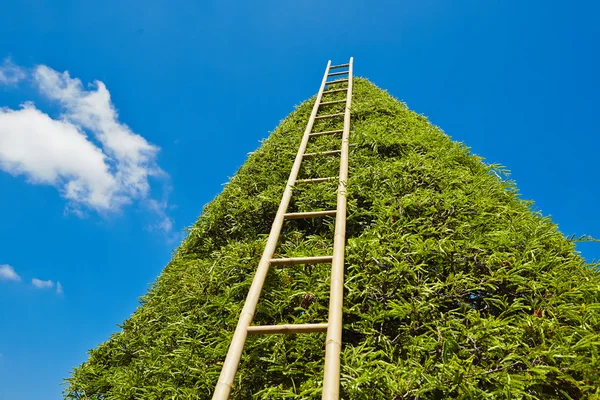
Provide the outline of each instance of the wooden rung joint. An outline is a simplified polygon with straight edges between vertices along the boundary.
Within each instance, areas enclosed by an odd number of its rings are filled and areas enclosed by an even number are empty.
[[[329,70],[335,69],[349,67],[349,63],[345,63],[347,64],[343,64],[332,66],[330,66]]]
[[[327,94],[341,92],[347,92],[347,88],[344,88],[340,89],[336,89],[324,91],[323,94]]]
[[[321,155],[325,156],[332,155],[336,155],[341,153],[341,150],[332,150],[330,151],[321,152],[313,153],[306,153],[302,156],[305,158],[310,158]]]
[[[304,333],[323,332],[327,332],[328,324],[324,323],[319,324],[290,324],[274,325],[250,326],[247,328],[247,332],[249,335],[270,334],[291,334]]]
[[[315,117],[315,120],[318,120],[327,118],[331,118],[343,116],[346,114],[344,113],[337,113],[335,114],[330,114],[318,116]]]
[[[329,181],[333,181],[339,179],[336,177],[321,177],[323,178],[318,178],[302,179],[296,180],[296,184],[311,183],[317,183]]]
[[[335,134],[341,134],[343,133],[343,129],[338,129],[340,130],[335,130],[318,132],[310,133],[309,136],[314,137],[326,135]]]
[[[339,83],[343,83],[348,82],[348,79],[338,79],[340,80],[329,81],[331,82],[326,82],[326,85],[336,84]]]
[[[328,74],[328,76],[337,76],[342,75],[349,74],[349,71],[344,71],[340,72],[337,72]]]
[[[284,258],[279,258],[271,259],[269,263],[273,266],[282,265],[290,265],[307,264],[328,263],[332,262],[333,256],[315,256],[313,257],[306,257]]]
[[[337,212],[337,210],[328,210],[324,211],[304,212],[288,213],[284,214],[284,218],[287,219],[299,219],[318,218],[328,216],[335,216]]]
[[[346,103],[346,99],[341,99],[343,100],[330,101],[326,102],[322,102],[321,101],[320,106],[329,105],[333,104]]]

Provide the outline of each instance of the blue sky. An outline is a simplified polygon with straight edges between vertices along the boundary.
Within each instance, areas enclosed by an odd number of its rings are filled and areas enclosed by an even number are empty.
[[[596,2],[520,1],[390,1],[214,2],[130,1],[77,2],[41,1],[4,2],[0,16],[0,381],[0,399],[52,400],[61,398],[61,380],[86,357],[86,351],[106,339],[135,308],[138,300],[169,260],[185,226],[189,226],[258,144],[298,103],[316,93],[327,59],[342,63],[355,56],[355,74],[367,77],[491,162],[509,167],[525,199],[533,199],[545,215],[550,215],[564,233],[600,237],[600,222],[597,154],[600,140],[597,118],[600,87],[597,17],[600,7]],[[600,258],[600,244],[586,244],[579,247],[586,259]]]

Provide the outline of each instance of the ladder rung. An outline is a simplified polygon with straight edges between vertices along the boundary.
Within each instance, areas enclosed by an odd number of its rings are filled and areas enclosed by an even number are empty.
[[[326,85],[328,85],[340,83],[348,82],[348,79],[338,79],[340,80],[329,81],[331,82],[326,82]]]
[[[323,156],[330,155],[340,154],[342,150],[332,150],[330,151],[321,152],[313,153],[306,153],[302,156],[305,158],[309,158],[314,157],[320,155],[325,155]]]
[[[332,73],[328,74],[328,76],[336,76],[340,75],[349,74],[349,71],[344,71],[340,72]]]
[[[346,64],[336,65],[334,66],[330,66],[330,70],[332,69],[336,69],[340,68],[349,67],[349,64],[347,63]]]
[[[331,118],[336,117],[343,116],[346,114],[342,113],[335,113],[337,114],[332,114],[317,116],[316,115],[315,120],[323,119],[327,118]]]
[[[338,179],[338,177],[321,177],[323,178],[318,178],[302,179],[296,180],[296,184],[307,183],[318,183],[328,181],[333,181]]]
[[[343,89],[337,89],[324,91],[323,94],[326,94],[340,92],[346,91],[349,89],[345,88],[341,88]]]
[[[338,134],[343,133],[343,129],[338,129],[340,130],[335,130],[319,132],[311,133],[310,132],[309,136],[319,136],[333,134]]]
[[[315,256],[313,257],[307,257],[287,258],[283,258],[271,259],[270,262],[271,265],[289,265],[306,264],[329,263],[332,261],[333,257],[331,256]]]
[[[326,210],[326,211],[304,212],[288,213],[284,214],[284,218],[287,219],[296,219],[313,218],[317,218],[327,216],[335,216],[337,212],[337,210]]]
[[[341,99],[343,100],[332,101],[324,102],[320,103],[320,106],[327,105],[342,103],[345,103],[346,101],[346,99]]]
[[[249,335],[268,334],[290,334],[303,333],[322,332],[326,332],[329,324],[323,323],[320,324],[291,324],[273,325],[251,326],[247,327],[247,332]]]

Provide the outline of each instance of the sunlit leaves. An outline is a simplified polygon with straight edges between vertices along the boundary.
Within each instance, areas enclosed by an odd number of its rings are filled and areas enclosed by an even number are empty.
[[[356,79],[353,101],[347,231],[345,299],[342,365],[342,396],[347,399],[568,399],[600,397],[600,275],[574,252],[574,243],[563,236],[549,220],[534,210],[532,203],[521,200],[506,170],[497,165],[488,166],[426,120],[365,80]],[[302,104],[280,124],[246,162],[214,201],[208,204],[167,267],[121,331],[90,352],[90,359],[74,371],[65,393],[70,399],[208,399],[213,389],[274,216],[312,106],[313,99]],[[320,399],[325,339],[324,334],[249,337],[234,388],[233,399]],[[270,270],[255,318],[255,324],[325,322],[327,317],[330,266],[326,265],[279,267]],[[312,221],[287,221],[276,253],[280,256],[307,256],[330,253],[334,219],[324,218]],[[315,211],[335,208],[337,182],[297,186],[289,211]],[[301,178],[337,176],[337,157],[304,163]],[[310,143],[309,152],[336,149],[340,136],[326,136]],[[317,129],[338,129],[340,121],[321,121]]]

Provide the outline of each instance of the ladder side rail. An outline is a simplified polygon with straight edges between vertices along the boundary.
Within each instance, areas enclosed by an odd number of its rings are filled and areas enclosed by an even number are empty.
[[[331,64],[329,59],[319,91],[290,174],[264,250],[241,313],[212,398],[214,400],[227,400],[231,391],[233,383],[239,364],[248,332],[248,328],[252,322],[256,308],[270,265],[271,258],[275,251],[284,219],[293,191],[303,158],[315,120],[323,94]]]
[[[344,283],[344,263],[346,220],[346,188],[348,180],[348,168],[350,121],[351,117],[350,110],[352,98],[353,70],[353,57],[351,57],[349,63],[348,86],[342,140],[338,191],[337,196],[337,210],[335,223],[333,257],[332,261],[328,323],[322,399],[327,400],[339,400],[340,382],[340,358],[342,343],[342,314]]]

